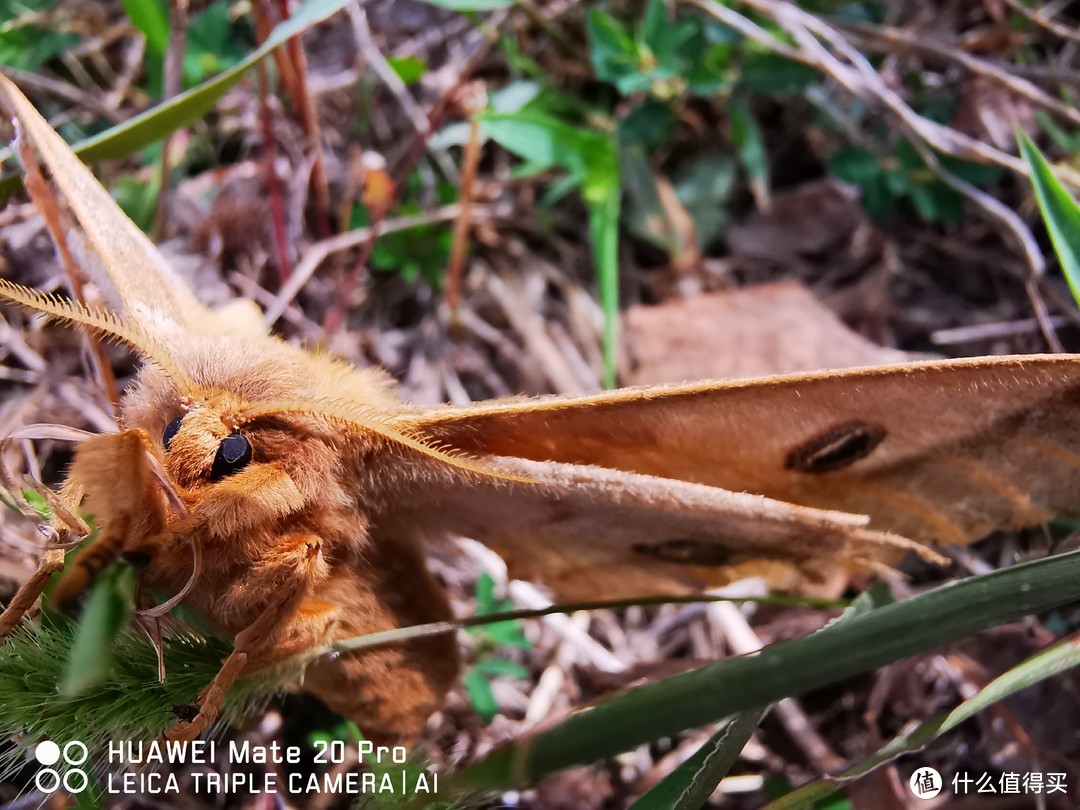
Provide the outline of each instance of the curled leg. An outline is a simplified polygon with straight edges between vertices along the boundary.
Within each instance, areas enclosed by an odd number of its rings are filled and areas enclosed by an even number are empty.
[[[65,551],[61,548],[52,548],[43,552],[33,575],[18,590],[8,605],[0,615],[0,640],[12,631],[29,611],[33,609],[52,575],[64,568]]]
[[[322,560],[319,539],[312,536],[292,537],[272,568],[268,566],[263,571],[266,578],[264,584],[278,586],[265,589],[271,594],[270,601],[255,621],[236,635],[233,649],[212,681],[202,691],[197,699],[195,717],[178,720],[165,733],[166,740],[193,740],[217,719],[227,693],[241,674],[252,669],[253,661],[258,669],[265,668],[264,662],[276,662],[288,657],[276,644],[281,631],[295,614],[310,586],[317,581],[325,566]]]
[[[61,607],[91,584],[99,573],[115,561],[132,541],[159,533],[165,527],[165,499],[151,473],[146,453],[152,446],[146,433],[139,428],[118,433],[93,436],[83,441],[78,447],[64,486],[65,493],[77,492],[82,507],[98,521],[99,534],[76,558],[57,584],[51,596],[53,604]]]

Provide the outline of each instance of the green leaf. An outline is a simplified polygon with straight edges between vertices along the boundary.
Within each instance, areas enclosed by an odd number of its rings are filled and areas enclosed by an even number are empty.
[[[530,165],[545,170],[559,167],[566,170],[579,179],[583,179],[590,147],[588,143],[591,134],[543,114],[525,111],[520,113],[504,114],[483,113],[479,118],[483,132],[506,149],[524,160]]]
[[[589,58],[597,78],[614,84],[623,95],[646,90],[651,80],[642,70],[642,54],[637,43],[626,28],[605,12],[591,9],[586,16],[586,31],[589,48]]]
[[[470,669],[465,674],[463,680],[466,693],[474,710],[488,724],[499,712],[499,706],[488,681],[484,675],[474,669]]]
[[[664,0],[651,0],[648,4],[638,32],[637,42],[646,47],[656,54],[662,45],[664,34],[669,25],[667,10]]]
[[[1017,135],[1021,153],[1029,167],[1032,183],[1045,226],[1066,279],[1075,300],[1080,304],[1080,206],[1056,176],[1045,158],[1026,134],[1018,130]]]
[[[428,67],[425,61],[414,56],[406,56],[402,57],[389,57],[386,61],[406,86],[413,85],[420,81],[427,72]]]
[[[739,755],[765,714],[764,709],[740,713],[728,722],[691,756],[634,803],[630,810],[698,810],[706,805],[709,798],[737,760]]]
[[[815,69],[798,62],[770,53],[751,55],[743,65],[739,78],[741,86],[747,91],[768,96],[776,96],[787,95],[801,92],[820,80],[820,76]]]
[[[877,178],[882,172],[878,158],[864,148],[851,146],[844,148],[837,152],[829,162],[827,168],[830,175],[838,179],[860,187]]]
[[[502,676],[507,676],[526,681],[530,676],[529,670],[517,662],[502,658],[493,657],[480,660],[473,665],[473,669],[489,677]]]
[[[230,88],[240,80],[244,72],[285,42],[335,13],[347,4],[347,0],[307,0],[289,19],[276,25],[263,44],[232,67],[206,82],[72,147],[78,157],[87,162],[100,159],[125,157],[202,118]],[[12,173],[0,178],[0,204],[6,201],[21,185],[21,174]]]
[[[884,218],[893,209],[896,196],[907,193],[908,184],[904,174],[898,171],[884,172],[877,157],[861,147],[846,147],[835,154],[828,164],[828,172],[831,176],[860,188],[862,205],[869,215],[875,220]],[[893,188],[897,184],[901,185],[901,189]]]
[[[964,208],[964,198],[958,192],[941,182],[934,182],[927,184],[915,184],[910,187],[909,196],[919,215],[925,222],[936,224],[956,224],[962,220]]]
[[[236,25],[230,20],[228,1],[218,0],[189,22],[187,51],[184,58],[184,88],[193,87],[215,73],[234,67],[246,56],[246,51],[252,43],[244,44],[244,39],[237,36]]]
[[[478,577],[476,582],[475,589],[476,615],[484,615],[498,611],[501,606],[497,601],[495,597],[495,581],[488,573],[482,572]]]
[[[26,488],[21,491],[21,495],[24,501],[33,508],[39,519],[43,521],[47,521],[51,520],[52,511],[48,502],[43,496],[33,489]]]
[[[79,38],[75,33],[47,30],[30,23],[20,23],[17,19],[0,24],[0,64],[25,71],[38,71],[42,65],[58,56],[78,42]]]
[[[483,114],[478,118],[486,135],[533,166],[564,169],[580,184],[583,199],[588,209],[592,252],[599,283],[601,307],[604,313],[604,385],[611,388],[615,384],[619,321],[618,298],[618,223],[621,199],[619,157],[614,135],[575,127],[540,113],[526,110],[515,114]]]
[[[131,175],[122,177],[116,182],[111,191],[113,197],[124,212],[142,231],[149,231],[153,223],[157,200],[160,190],[160,172],[154,164],[150,180],[141,180]]]
[[[728,110],[731,122],[731,138],[757,200],[765,199],[768,193],[769,179],[768,162],[762,134],[749,108],[742,99],[732,98]]]
[[[1047,134],[1057,147],[1069,155],[1073,155],[1080,151],[1080,134],[1067,132],[1055,122],[1053,118],[1044,110],[1036,110],[1035,117],[1043,131]]]
[[[163,56],[168,46],[169,32],[169,24],[162,6],[155,0],[120,0],[123,7],[134,25],[145,37],[147,45],[156,55]]]
[[[624,146],[643,145],[648,151],[661,145],[673,128],[677,120],[669,105],[649,96],[632,107],[620,120],[618,126],[618,141]]]
[[[557,770],[606,758],[645,743],[808,692],[910,656],[965,638],[976,632],[1080,599],[1080,551],[1043,559],[945,585],[905,601],[885,605],[835,623],[805,637],[774,644],[753,655],[732,658],[622,693],[593,706],[580,709],[560,724],[504,746],[456,775],[451,782],[456,789],[506,789],[535,781]]]
[[[130,584],[132,569],[126,566],[114,565],[104,572],[92,589],[77,628],[73,647],[68,658],[66,671],[60,686],[60,695],[69,698],[80,696],[100,685],[109,675],[113,659],[114,641],[130,616],[133,599]]]
[[[701,152],[678,166],[672,175],[671,180],[679,200],[694,221],[699,249],[708,250],[720,236],[729,214],[728,204],[735,189],[736,169],[734,160],[727,154],[716,152]]]

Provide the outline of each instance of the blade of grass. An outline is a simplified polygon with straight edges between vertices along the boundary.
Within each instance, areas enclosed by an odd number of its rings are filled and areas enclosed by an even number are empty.
[[[67,658],[66,669],[59,688],[60,695],[69,698],[81,696],[98,686],[107,678],[113,663],[114,642],[131,614],[132,590],[130,581],[132,571],[129,567],[111,566],[102,575],[91,591],[75,634],[73,646]]]
[[[546,115],[527,110],[515,113],[483,113],[477,119],[487,136],[525,161],[532,171],[558,167],[567,171],[569,184],[580,186],[588,214],[592,255],[598,278],[601,306],[604,316],[603,345],[603,383],[608,389],[615,386],[619,327],[618,294],[618,224],[621,200],[620,166],[617,143],[614,134],[576,127]]]
[[[555,771],[605,758],[655,740],[822,687],[915,654],[957,641],[987,628],[1080,599],[1080,552],[1072,552],[949,584],[906,601],[891,604],[836,622],[809,636],[773,645],[754,655],[730,659],[634,689],[577,712],[554,727],[500,748],[447,781],[458,791],[503,789],[534,782]]]
[[[246,71],[292,37],[299,34],[343,8],[349,0],[308,0],[287,20],[277,25],[262,45],[232,67],[203,83],[95,136],[82,141],[71,148],[84,161],[125,157],[200,119],[208,113],[222,96],[239,81]],[[21,186],[21,173],[11,173],[0,178],[0,206]]]
[[[154,0],[121,0],[121,4],[131,21],[145,37],[147,45],[151,51],[159,56],[163,56],[168,45],[169,29],[168,21],[159,4]]]
[[[766,710],[754,710],[741,713],[719,730],[689,758],[634,803],[630,810],[696,810],[703,807],[721,781],[728,773],[765,714]]]
[[[618,261],[618,225],[621,202],[621,195],[618,180],[618,163],[615,162],[615,183],[605,176],[591,188],[586,180],[586,200],[588,207],[593,259],[598,277],[600,301],[604,319],[602,347],[603,353],[603,368],[602,383],[605,388],[614,388],[616,384],[617,358],[620,326]]]
[[[1066,280],[1075,300],[1080,306],[1080,206],[1056,176],[1048,162],[1025,132],[1017,130],[1017,138],[1021,154],[1027,163],[1036,197],[1043,219]]]
[[[924,723],[910,733],[893,739],[871,756],[839,774],[811,782],[768,804],[764,810],[798,810],[837,792],[836,781],[857,779],[904,754],[920,750],[934,740],[998,701],[1040,682],[1080,665],[1080,636],[1074,636],[1032,656],[989,683],[974,696],[965,701],[952,711]]]
[[[554,614],[571,613],[586,610],[614,610],[628,607],[704,603],[729,601],[737,604],[748,603],[788,606],[808,606],[827,609],[842,608],[850,610],[851,606],[844,601],[816,599],[796,596],[772,595],[756,597],[730,597],[722,595],[698,594],[685,596],[664,596],[558,604],[543,608],[491,612],[451,621],[429,623],[373,633],[336,642],[326,651],[339,653],[388,645],[463,629],[536,618]]]
[[[76,624],[53,617],[37,626],[24,622],[0,646],[0,737],[18,739],[27,746],[45,738],[57,740],[79,739],[95,750],[111,739],[149,740],[159,737],[174,719],[173,706],[190,704],[217,672],[231,644],[186,634],[166,639],[164,651],[167,679],[159,684],[156,651],[142,634],[125,629],[115,639],[107,678],[81,694],[68,696],[61,693],[61,681],[78,632]],[[282,672],[243,678],[226,696],[225,711],[229,720],[245,716],[262,697],[275,692],[288,678]],[[0,774],[18,751],[14,748],[0,755]]]

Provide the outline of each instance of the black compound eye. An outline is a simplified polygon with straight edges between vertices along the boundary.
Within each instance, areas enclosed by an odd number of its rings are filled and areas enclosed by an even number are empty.
[[[243,469],[252,459],[252,449],[248,440],[241,433],[234,433],[224,439],[219,447],[211,469],[210,478],[215,481],[233,474]]]
[[[167,452],[171,447],[171,442],[180,429],[183,417],[177,417],[168,424],[163,432],[162,441]]]

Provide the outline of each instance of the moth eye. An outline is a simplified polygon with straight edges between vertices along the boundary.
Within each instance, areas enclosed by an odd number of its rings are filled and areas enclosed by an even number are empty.
[[[842,469],[867,456],[884,440],[887,431],[880,425],[869,423],[854,423],[837,427],[793,450],[786,459],[785,468],[811,474],[819,474]]]
[[[252,459],[252,448],[246,437],[239,433],[233,433],[224,439],[218,449],[210,473],[210,478],[215,481],[233,474],[243,469]]]
[[[162,441],[166,451],[170,450],[172,440],[176,435],[180,429],[183,417],[177,417],[168,424],[163,432]]]

